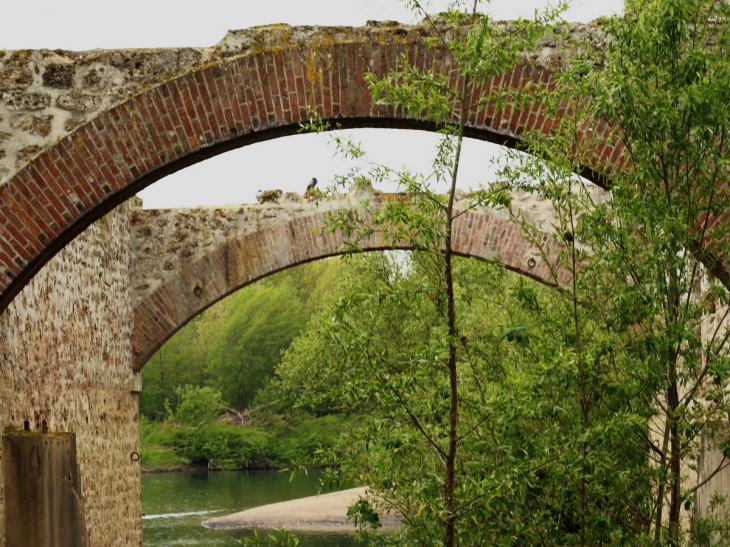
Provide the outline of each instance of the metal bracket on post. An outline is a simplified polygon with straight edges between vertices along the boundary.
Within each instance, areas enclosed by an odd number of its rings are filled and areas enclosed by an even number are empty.
[[[143,388],[143,382],[142,377],[140,372],[134,372],[133,375],[132,386],[130,391],[133,393],[141,393]]]

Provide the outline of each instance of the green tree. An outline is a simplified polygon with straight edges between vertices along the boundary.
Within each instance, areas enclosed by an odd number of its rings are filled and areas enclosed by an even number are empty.
[[[306,320],[314,313],[319,311],[329,303],[331,289],[336,280],[339,273],[339,260],[335,258],[326,258],[297,266],[278,273],[267,278],[266,282],[276,285],[287,282],[291,282],[295,293],[302,303],[302,312]]]
[[[411,66],[406,55],[399,60],[401,69],[379,80],[372,75],[365,76],[375,102],[388,104],[434,124],[442,137],[433,163],[434,171],[429,177],[377,167],[366,178],[356,174],[338,179],[338,186],[362,186],[391,179],[410,194],[407,200],[389,200],[378,208],[364,202],[364,216],[355,211],[330,216],[329,230],[343,232],[352,251],[359,251],[359,242],[377,233],[393,245],[405,245],[419,251],[419,277],[407,276],[405,287],[383,278],[375,291],[367,287],[352,296],[352,304],[362,299],[395,302],[401,312],[393,317],[377,314],[349,316],[344,306],[337,322],[350,327],[341,330],[340,345],[347,350],[346,362],[365,375],[368,385],[358,384],[366,399],[376,396],[387,399],[387,405],[411,431],[396,442],[425,443],[429,448],[416,480],[424,482],[422,491],[409,490],[428,510],[407,510],[413,536],[429,544],[432,540],[447,546],[479,540],[481,536],[470,524],[470,489],[471,479],[460,453],[470,430],[478,424],[467,422],[462,409],[464,393],[459,391],[462,363],[469,361],[470,334],[457,307],[452,234],[455,219],[464,212],[479,206],[506,206],[509,200],[504,187],[477,188],[456,207],[456,188],[467,117],[472,112],[501,106],[517,92],[508,86],[488,97],[476,97],[477,90],[515,64],[522,51],[531,48],[555,14],[539,15],[536,22],[517,21],[512,33],[493,23],[489,17],[477,13],[475,5],[463,8],[459,3],[434,21],[417,0],[407,3],[426,18],[432,37],[432,46],[443,48],[455,70],[455,79]],[[368,334],[387,323],[395,343],[391,345],[372,344]],[[346,156],[363,157],[360,145],[336,137],[337,145]],[[430,311],[430,320],[417,323],[405,320],[426,304]],[[445,196],[434,192],[434,183],[446,180],[450,190]],[[427,397],[426,386],[436,387],[439,395],[435,400]],[[315,121],[309,128],[318,131],[328,128]],[[402,502],[404,490],[395,494]],[[387,489],[378,489],[385,497]],[[412,325],[413,332],[403,330]]]
[[[296,294],[292,282],[286,281],[276,285],[261,283],[241,290],[227,299],[217,322],[207,327],[216,331],[207,333],[211,342],[207,349],[207,371],[213,383],[221,392],[226,403],[238,409],[247,409],[252,404],[258,391],[266,385],[280,359],[280,351],[286,348],[306,324],[302,309],[302,302]]]
[[[624,442],[636,426],[635,417],[622,410],[621,398],[611,386],[602,387],[594,396],[609,401],[591,416],[598,423],[590,458],[601,465],[592,473],[589,517],[583,524],[580,487],[583,420],[573,348],[574,337],[569,302],[552,290],[505,271],[502,267],[473,260],[454,260],[456,307],[461,311],[459,327],[470,335],[459,361],[460,436],[456,475],[461,503],[456,539],[465,544],[502,545],[516,541],[532,545],[575,545],[584,523],[598,544],[635,526],[636,510],[649,491],[642,471],[647,460],[644,447]],[[410,259],[371,255],[349,259],[338,291],[341,298],[313,321],[306,333],[296,339],[284,356],[278,370],[282,383],[309,403],[361,411],[361,422],[343,437],[331,456],[334,479],[370,484],[409,523],[403,542],[429,543],[440,534],[442,462],[431,443],[444,443],[448,432],[449,385],[435,356],[443,353],[443,326],[425,282],[432,263],[420,252]]]
[[[142,369],[144,387],[140,400],[140,412],[149,420],[161,420],[167,417],[165,403],[168,399],[175,404],[179,402],[177,389],[186,385],[196,385],[201,386],[208,383],[208,376],[205,370],[206,358],[205,348],[200,345],[197,329],[204,317],[200,316],[189,323],[160,348]]]
[[[631,439],[642,446],[648,460],[640,471],[652,489],[637,510],[635,537],[652,538],[654,545],[723,544],[728,540],[726,525],[707,535],[707,522],[695,517],[692,528],[683,530],[681,512],[691,510],[697,491],[707,479],[727,466],[727,458],[702,478],[694,472],[704,451],[714,445],[728,451],[720,441],[727,435],[728,368],[726,327],[728,292],[711,274],[724,271],[720,259],[729,255],[726,234],[711,225],[730,205],[725,185],[728,175],[727,139],[730,120],[729,4],[718,0],[627,1],[624,14],[603,22],[609,38],[605,58],[578,55],[556,73],[556,86],[537,90],[532,98],[557,119],[548,135],[534,132],[525,136],[532,156],[513,157],[518,166],[506,169],[503,176],[517,184],[529,178],[536,181],[523,188],[549,198],[558,212],[555,234],[561,245],[555,265],[561,265],[574,275],[566,296],[573,303],[574,345],[583,408],[582,503],[587,515],[591,488],[595,488],[594,445],[602,423],[595,418],[603,402],[592,397],[596,390],[613,386],[637,421]],[[607,174],[608,199],[596,201],[594,192],[577,177],[588,169]],[[620,168],[608,163],[600,153],[607,141],[623,148]],[[539,230],[523,223],[535,243],[543,245],[544,260],[551,255]],[[611,126],[611,134],[586,129]],[[596,352],[600,347],[600,367],[594,367]]]
[[[730,205],[727,198],[728,48],[730,6],[719,0],[628,1],[625,15],[601,22],[609,38],[603,55],[586,42],[554,74],[553,84],[472,99],[473,84],[506,69],[541,25],[511,29],[526,40],[510,42],[484,15],[453,11],[433,22],[434,42],[446,48],[459,75],[451,80],[416,70],[403,58],[400,69],[381,80],[368,76],[374,99],[434,122],[444,136],[430,178],[378,168],[366,178],[344,177],[338,183],[367,184],[394,177],[412,195],[379,208],[364,204],[368,214],[332,216],[329,229],[342,231],[353,244],[376,233],[419,250],[419,269],[394,285],[387,276],[357,289],[340,303],[335,319],[318,327],[344,360],[345,399],[381,410],[383,417],[351,449],[374,460],[374,489],[404,511],[414,540],[448,545],[482,542],[488,533],[469,529],[469,517],[485,517],[496,533],[487,544],[608,545],[721,545],[728,540],[726,521],[694,518],[691,529],[682,529],[681,512],[691,510],[695,494],[708,477],[693,477],[705,441],[727,451],[728,373],[726,321],[728,297],[726,288],[705,274],[723,271],[717,257],[727,256],[727,236],[712,224]],[[512,344],[511,363],[500,383],[483,392],[494,413],[470,414],[469,391],[460,392],[494,308],[485,306],[481,326],[469,331],[458,297],[450,239],[452,222],[461,210],[480,205],[508,205],[509,196],[497,187],[477,191],[457,210],[453,206],[466,111],[503,104],[508,100],[532,106],[555,118],[550,133],[529,132],[524,136],[529,156],[516,155],[502,174],[507,184],[548,197],[557,215],[548,235],[521,219],[527,237],[541,247],[544,261],[571,273],[571,282],[553,295],[548,306],[530,302],[528,290],[513,290],[533,312],[523,321],[509,321],[502,340]],[[508,485],[488,480],[469,440],[482,424],[496,447],[523,446],[523,455],[491,462],[490,468],[514,479]],[[589,171],[606,173],[610,194],[602,199],[579,175]],[[607,142],[624,147],[619,169],[600,154]],[[429,191],[430,180],[450,180],[451,190],[444,198]],[[339,149],[352,156],[364,155],[358,145],[336,137]],[[505,386],[513,387],[516,403],[492,398]],[[529,428],[535,416],[551,431],[538,436]],[[502,489],[519,501],[519,508],[494,494]],[[420,312],[432,301],[435,315],[427,321]],[[477,394],[486,385],[482,376],[473,374]],[[376,303],[394,314],[392,319],[376,313]],[[559,40],[572,29],[565,25],[554,29]],[[485,351],[484,361],[494,365],[499,356]],[[481,453],[490,454],[490,445],[482,436]],[[717,310],[710,323],[705,319],[709,308]],[[727,467],[727,457],[709,475]],[[611,127],[613,132],[592,131],[597,127]],[[434,540],[441,525],[444,540]],[[429,450],[413,450],[419,442]]]
[[[166,400],[175,409],[181,402],[178,388],[185,386],[214,386],[224,394],[223,401],[227,405],[242,409],[250,405],[259,390],[265,386],[279,360],[279,354],[306,324],[312,314],[321,309],[330,299],[330,288],[337,278],[339,260],[325,259],[286,270],[241,290],[197,316],[166,342],[142,369],[144,388],[140,400],[140,411],[148,420],[160,420],[166,417]]]
[[[187,426],[192,425],[197,426],[201,424],[213,422],[222,413],[221,394],[209,387],[200,387],[187,385],[178,387],[176,390],[177,399],[180,401],[176,408],[171,408],[168,401],[167,408],[167,412],[170,420]]]

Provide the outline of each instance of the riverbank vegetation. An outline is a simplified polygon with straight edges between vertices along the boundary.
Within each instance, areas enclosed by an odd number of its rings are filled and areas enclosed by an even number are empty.
[[[348,429],[353,418],[346,414],[333,413],[318,417],[305,412],[290,412],[285,416],[276,414],[260,415],[246,425],[235,424],[216,421],[196,424],[151,422],[143,418],[141,424],[142,464],[145,471],[162,471],[209,467],[217,470],[230,469],[295,468],[321,465],[316,453],[321,449],[333,446],[341,433]]]
[[[315,464],[315,453],[319,448],[331,446],[340,431],[347,427],[352,418],[347,412],[318,409],[311,411],[294,407],[294,401],[283,398],[270,386],[281,353],[305,327],[310,317],[321,310],[330,300],[340,267],[339,260],[333,259],[304,265],[273,276],[241,290],[208,310],[186,325],[161,348],[142,370],[144,389],[140,398],[142,457],[143,468],[147,470],[177,469],[192,466],[210,466],[217,469],[232,469]]]

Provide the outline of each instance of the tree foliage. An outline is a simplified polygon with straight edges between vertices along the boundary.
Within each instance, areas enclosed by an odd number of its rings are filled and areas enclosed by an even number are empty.
[[[579,483],[583,440],[579,377],[575,367],[574,338],[569,305],[552,291],[494,265],[459,258],[454,262],[456,306],[460,311],[459,329],[469,333],[459,364],[459,449],[455,473],[459,511],[455,539],[461,544],[530,544],[569,545],[578,543],[582,519]],[[346,434],[329,456],[334,480],[368,484],[404,517],[409,525],[399,539],[406,544],[439,544],[444,511],[442,492],[443,448],[448,438],[449,383],[439,359],[445,352],[442,319],[423,283],[430,265],[427,258],[417,253],[412,260],[375,255],[352,258],[347,264],[347,284],[341,287],[342,297],[318,317],[287,351],[277,372],[285,385],[308,403],[363,410],[359,426]],[[602,429],[592,431],[593,460],[602,464],[591,477],[596,495],[590,502],[602,510],[588,521],[598,537],[607,538],[635,525],[636,513],[631,508],[640,505],[649,488],[641,472],[647,455],[636,443],[626,443],[642,420],[625,408],[614,386],[605,386],[594,397],[608,401],[597,418]]]
[[[582,503],[586,513],[600,513],[600,507],[589,511],[594,469],[592,432],[602,424],[595,416],[605,402],[592,396],[603,385],[615,385],[625,407],[636,413],[638,427],[631,437],[646,453],[647,464],[639,470],[652,489],[638,509],[633,535],[659,546],[727,540],[727,528],[723,525],[712,534],[698,535],[715,516],[691,514],[699,488],[729,463],[725,456],[714,469],[698,469],[703,455],[727,435],[727,350],[727,289],[712,274],[727,282],[720,260],[728,256],[727,236],[711,224],[730,204],[724,184],[729,174],[726,141],[730,122],[727,97],[730,65],[727,56],[730,8],[726,2],[707,0],[663,0],[651,2],[627,2],[624,14],[604,22],[609,39],[603,66],[589,56],[575,58],[558,74],[554,90],[536,89],[531,99],[557,118],[548,135],[535,132],[526,135],[528,155],[503,174],[515,183],[531,178],[534,182],[522,188],[550,199],[558,213],[557,235],[562,245],[557,262],[572,272],[573,282],[567,293],[574,304],[575,350],[583,400],[584,430]],[[588,168],[604,174],[610,194],[602,201],[578,176]],[[531,240],[542,247],[544,259],[549,260],[542,232],[522,222]],[[610,158],[601,152],[606,144],[618,146],[623,154]],[[592,368],[598,350],[604,365]],[[547,164],[533,160],[539,155]]]
[[[373,261],[362,263],[365,276],[318,321],[313,332],[295,343],[280,369],[285,381],[301,387],[309,401],[342,400],[377,417],[354,432],[332,460],[344,464],[335,474],[359,476],[403,515],[409,527],[392,541],[428,545],[725,545],[729,536],[718,495],[703,516],[693,508],[699,490],[727,465],[728,369],[727,292],[721,259],[729,255],[726,234],[713,223],[730,205],[726,191],[730,6],[722,0],[627,1],[625,14],[601,21],[608,38],[606,51],[597,53],[591,44],[579,44],[547,83],[539,82],[520,90],[502,87],[497,94],[474,95],[490,77],[507,70],[541,33],[570,34],[570,26],[519,22],[507,33],[472,6],[425,19],[456,71],[448,77],[417,69],[401,58],[399,70],[381,78],[366,76],[375,102],[392,105],[436,124],[443,137],[429,175],[379,168],[338,178],[338,185],[396,180],[410,197],[377,207],[364,203],[365,215],[354,212],[330,217],[329,230],[342,232],[356,252],[360,240],[376,233],[418,251],[409,270]],[[485,284],[463,300],[460,295],[478,269],[456,267],[451,246],[452,223],[462,211],[482,205],[507,208],[554,272],[569,271],[571,283],[547,294],[525,283]],[[531,130],[522,135],[525,154],[511,154],[500,183],[476,189],[455,208],[456,183],[467,111],[511,104],[533,107],[552,118],[549,131]],[[539,195],[553,204],[556,221],[551,227],[536,226],[509,207],[512,186]],[[714,469],[700,469],[702,455],[715,446],[724,456]],[[356,143],[336,136],[338,149],[351,157],[365,155]],[[600,172],[599,182],[611,191],[603,195],[579,175]],[[442,179],[452,184],[445,197],[432,192],[431,183]],[[309,378],[301,366],[318,366],[323,380]],[[315,119],[309,129],[330,129]],[[333,393],[332,379],[343,379]],[[408,3],[426,15],[417,1]]]
[[[452,243],[454,221],[466,211],[483,206],[505,207],[510,202],[505,186],[477,187],[456,207],[456,187],[467,117],[470,109],[500,108],[517,92],[508,85],[488,97],[475,97],[476,90],[516,64],[523,49],[532,47],[555,13],[539,14],[534,22],[517,22],[511,33],[473,10],[461,10],[458,4],[436,20],[427,15],[418,1],[408,3],[426,16],[432,35],[431,46],[441,48],[455,71],[455,76],[416,69],[405,55],[399,59],[400,70],[379,79],[371,74],[366,76],[375,102],[388,104],[434,123],[442,137],[433,162],[433,172],[426,176],[377,166],[365,176],[356,173],[337,179],[337,186],[362,186],[393,179],[409,198],[391,199],[376,207],[365,201],[364,214],[356,210],[329,216],[328,230],[343,233],[351,251],[358,251],[360,241],[376,233],[394,246],[403,245],[417,250],[421,266],[402,279],[381,278],[375,287],[362,287],[338,310],[339,344],[348,371],[357,370],[361,376],[346,375],[353,392],[342,394],[354,402],[360,399],[386,412],[381,421],[373,424],[365,445],[369,448],[396,429],[394,443],[381,446],[377,469],[400,474],[397,481],[376,480],[376,491],[392,504],[414,503],[422,506],[399,507],[409,524],[410,539],[449,546],[484,541],[473,507],[486,508],[489,500],[484,489],[473,487],[472,466],[463,459],[469,451],[470,433],[481,425],[481,417],[465,410],[474,405],[470,391],[461,390],[466,364],[473,364],[471,352],[478,350],[472,339],[483,327],[470,328],[458,299]],[[386,463],[395,446],[425,446],[419,466]],[[350,140],[334,139],[345,156],[363,157],[362,149]],[[451,188],[445,196],[435,192],[433,184],[446,180]],[[391,312],[385,315],[358,304],[375,302]],[[329,129],[316,119],[309,128],[318,131]],[[375,334],[393,337],[391,343],[380,343]],[[416,315],[423,321],[409,321]]]
[[[220,393],[222,405],[242,410],[250,407],[258,394],[268,383],[280,358],[280,354],[306,325],[308,318],[326,303],[338,269],[338,260],[324,260],[319,262],[307,264],[274,275],[260,282],[242,289],[204,312],[178,331],[150,360],[142,370],[144,386],[140,402],[141,413],[151,420],[158,420],[175,413],[184,400],[185,386],[212,387]]]
[[[188,385],[178,387],[175,389],[177,397],[180,402],[174,410],[170,408],[168,403],[167,413],[171,421],[187,426],[197,426],[206,423],[211,423],[222,413],[221,396],[220,392],[216,391],[209,387],[203,387]]]

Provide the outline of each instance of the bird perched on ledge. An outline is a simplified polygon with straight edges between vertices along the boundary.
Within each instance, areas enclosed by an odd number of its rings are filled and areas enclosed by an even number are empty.
[[[260,198],[263,192],[262,190],[258,190],[258,192],[256,194],[256,201],[259,202],[260,202]]]
[[[306,191],[308,192],[312,190],[316,187],[317,183],[317,179],[313,177],[307,187]]]

